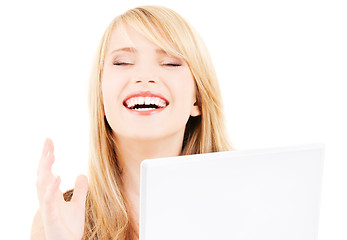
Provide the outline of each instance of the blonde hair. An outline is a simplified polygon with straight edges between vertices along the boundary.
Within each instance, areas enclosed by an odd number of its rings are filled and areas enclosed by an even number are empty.
[[[192,27],[180,16],[172,10],[164,7],[154,6],[142,6],[130,10],[115,18],[108,27],[105,32],[98,50],[95,67],[92,72],[89,97],[90,101],[90,149],[89,172],[89,187],[86,205],[86,217],[85,230],[83,239],[129,239],[133,228],[130,224],[126,198],[122,184],[121,172],[118,165],[113,133],[104,115],[101,85],[105,55],[109,42],[110,36],[114,28],[125,26],[130,26],[144,35],[150,40],[166,51],[184,58],[188,65],[195,80],[197,92],[197,102],[202,115],[195,117],[190,117],[186,127],[181,155],[231,150],[226,135],[221,95],[215,71],[209,54],[202,40]]]

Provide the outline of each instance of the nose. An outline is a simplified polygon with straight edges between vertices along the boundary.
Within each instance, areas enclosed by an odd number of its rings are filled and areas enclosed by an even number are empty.
[[[139,62],[134,70],[134,82],[137,84],[143,83],[144,84],[152,84],[157,83],[159,82],[158,69],[155,67],[157,67],[155,63],[153,63],[147,59],[144,60]]]
[[[134,82],[137,83],[144,83],[142,82],[147,83],[145,82],[150,83],[156,83],[156,80],[152,79],[148,79],[144,80],[140,79],[138,79]]]

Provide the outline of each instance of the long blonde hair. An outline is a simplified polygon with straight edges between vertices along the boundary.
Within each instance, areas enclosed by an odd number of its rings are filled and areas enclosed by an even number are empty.
[[[209,54],[202,40],[192,27],[180,16],[172,10],[164,7],[154,6],[142,6],[130,10],[115,18],[108,27],[105,32],[98,50],[95,67],[91,75],[89,99],[90,109],[90,149],[89,172],[89,187],[86,205],[86,217],[85,230],[83,239],[130,239],[132,228],[130,224],[126,199],[122,185],[121,173],[117,161],[116,147],[112,130],[107,121],[104,112],[101,85],[105,55],[108,46],[111,33],[114,28],[121,27],[126,25],[131,26],[167,52],[178,55],[186,60],[195,80],[197,92],[197,103],[201,111],[201,115],[196,117],[190,117],[186,126],[182,150],[182,155],[231,150],[226,135],[221,95],[215,71]]]

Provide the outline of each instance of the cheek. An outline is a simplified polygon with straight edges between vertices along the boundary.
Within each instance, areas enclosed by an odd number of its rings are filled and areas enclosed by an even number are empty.
[[[111,128],[115,131],[115,127],[119,125],[117,122],[117,115],[118,107],[117,109],[118,104],[118,100],[117,102],[118,96],[117,87],[115,83],[115,81],[111,81],[110,79],[103,79],[101,86],[102,90],[103,103],[104,113],[106,117],[107,121]]]
[[[195,81],[189,71],[188,73],[184,74],[183,74],[174,80],[172,82],[172,88],[177,94],[181,96],[181,97],[186,103],[193,101],[193,100],[195,96]]]
[[[108,104],[110,100],[110,96],[111,86],[112,86],[109,81],[108,81],[104,79],[102,81],[102,94],[105,107],[107,107]]]
[[[106,115],[108,115],[112,114],[112,109],[114,109],[116,105],[117,101],[119,97],[119,87],[116,80],[114,79],[110,79],[104,78],[101,85],[103,101],[104,105],[104,110]]]
[[[186,115],[190,115],[191,109],[195,101],[195,84],[194,80],[190,74],[189,75],[185,74],[186,75],[183,75],[178,78],[172,79],[172,80],[169,87],[171,92],[178,107],[178,111],[182,112],[182,114]]]
[[[106,69],[105,70],[103,74],[102,82],[101,86],[103,94],[104,100],[105,98],[108,99],[112,98],[114,99],[118,96],[119,92],[119,89],[121,89],[124,77],[121,74],[110,71],[112,70]]]

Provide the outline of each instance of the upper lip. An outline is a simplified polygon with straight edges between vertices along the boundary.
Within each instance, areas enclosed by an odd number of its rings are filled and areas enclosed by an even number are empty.
[[[150,91],[138,91],[136,92],[135,92],[125,97],[124,101],[123,99],[123,103],[124,105],[126,101],[131,98],[136,97],[156,97],[160,98],[166,102],[166,105],[170,104],[169,103],[169,101],[163,96],[159,93],[154,92]]]

